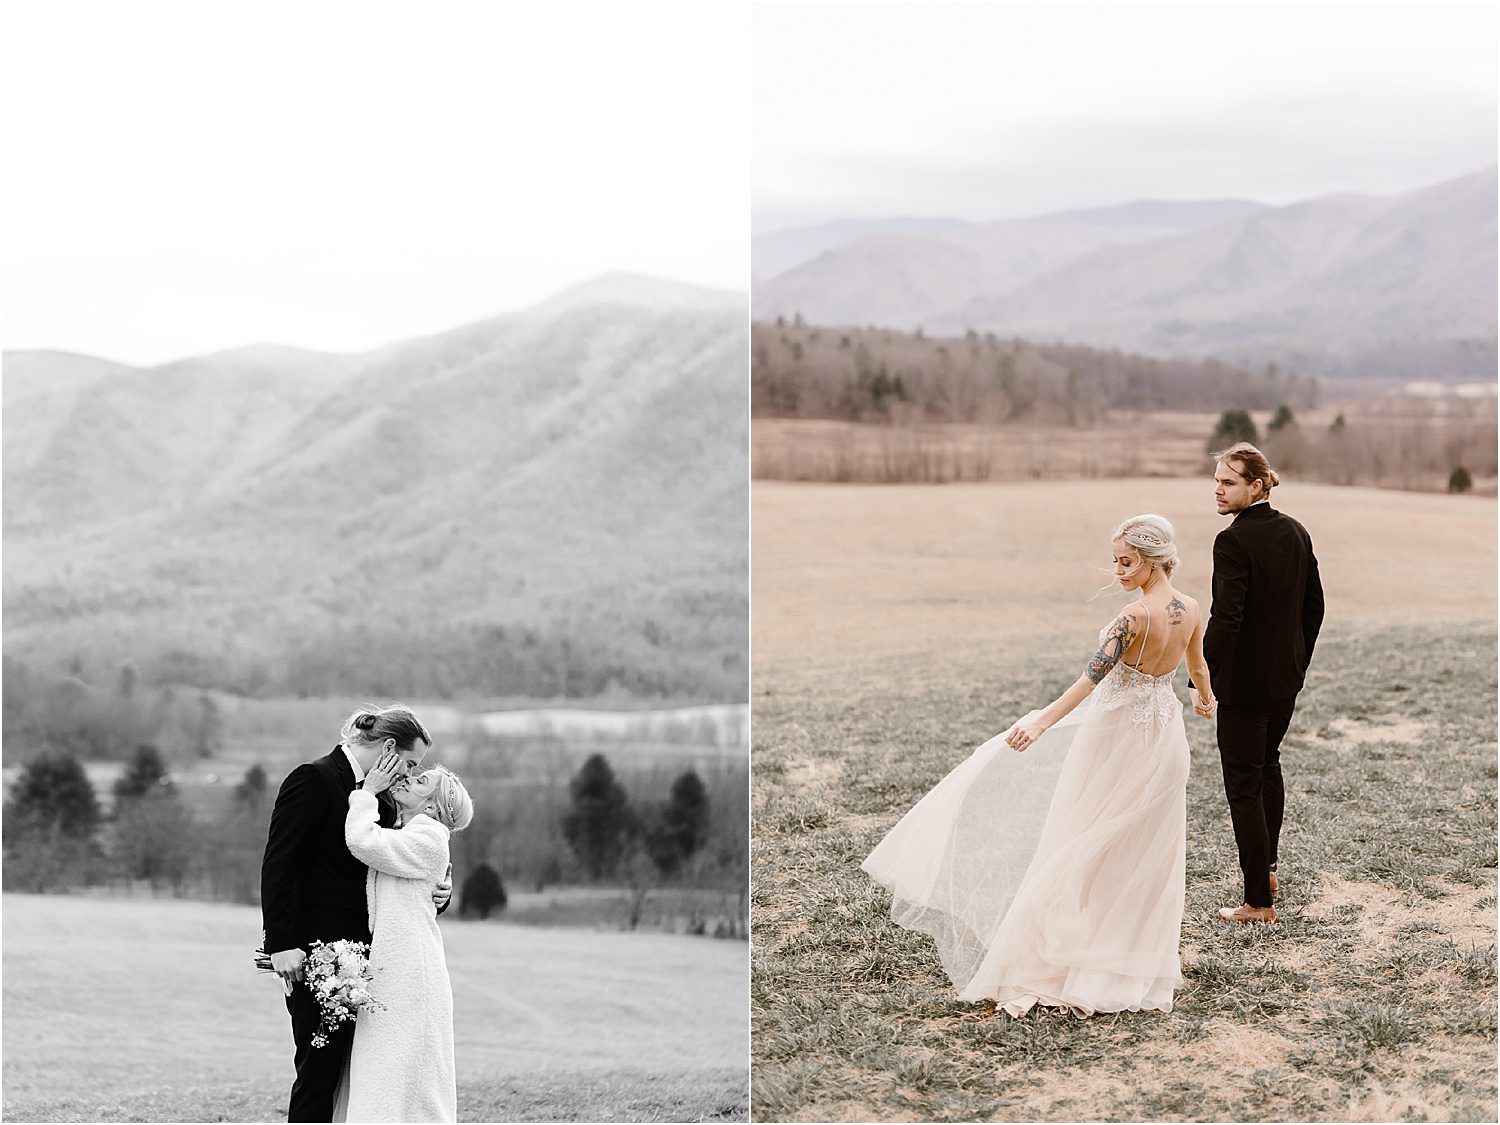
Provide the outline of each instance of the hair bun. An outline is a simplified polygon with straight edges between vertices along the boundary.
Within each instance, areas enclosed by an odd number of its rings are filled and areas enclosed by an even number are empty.
[[[355,729],[364,730],[369,730],[375,725],[377,717],[374,713],[365,713],[358,716],[354,721],[354,725]]]

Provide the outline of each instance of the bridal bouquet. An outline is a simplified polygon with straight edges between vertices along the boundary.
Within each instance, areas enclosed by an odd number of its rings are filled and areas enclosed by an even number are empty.
[[[388,1010],[370,991],[372,980],[366,943],[344,939],[329,943],[315,941],[303,966],[305,983],[316,999],[322,1012],[319,1027],[312,1040],[314,1048],[326,1045],[330,1034],[346,1021],[354,1018],[361,1009],[372,1008]],[[262,950],[256,950],[256,965],[263,971],[272,971],[269,956]]]

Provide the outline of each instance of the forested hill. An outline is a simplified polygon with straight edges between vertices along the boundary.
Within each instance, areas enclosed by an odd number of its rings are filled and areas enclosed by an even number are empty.
[[[1127,207],[974,226],[929,220],[919,227],[835,224],[810,232],[760,236],[753,306],[758,319],[803,316],[808,322],[841,326],[872,325],[952,335],[971,329],[1159,355],[1211,356],[1260,369],[1267,363],[1323,376],[1458,380],[1493,379],[1497,354],[1497,284],[1496,169],[1489,169],[1390,197],[1343,193],[1273,207],[1161,204],[1153,211]],[[819,251],[810,259],[787,256],[797,242]]]
[[[798,324],[756,324],[752,328],[752,403],[757,416],[872,421],[894,420],[998,423],[1027,420],[1088,425],[1110,410],[1159,409],[1217,411],[1229,406],[1269,410],[1284,402],[1298,409],[1314,404],[1319,393],[1316,379],[1280,372],[1273,363],[1254,371],[1213,360],[1162,359],[1076,345],[1042,344],[972,331],[961,337],[939,337],[882,329],[839,330]]]
[[[258,692],[589,696],[613,684],[642,695],[705,701],[743,699],[746,639],[745,301],[740,295],[610,276],[528,310],[350,357],[273,347],[248,348],[140,370],[53,352],[5,355],[5,654],[39,666],[83,666],[86,680],[105,682],[127,663],[147,678]]]

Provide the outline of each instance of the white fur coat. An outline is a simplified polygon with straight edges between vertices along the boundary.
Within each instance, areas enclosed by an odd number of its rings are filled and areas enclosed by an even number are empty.
[[[343,1119],[355,1122],[455,1122],[457,1117],[451,985],[432,898],[433,885],[443,878],[449,858],[449,830],[434,819],[422,814],[400,829],[380,829],[375,795],[356,788],[350,795],[344,835],[351,854],[369,866],[366,891],[373,940],[371,950],[372,992],[389,1010],[368,1009],[358,1014],[347,1076],[348,1096]]]

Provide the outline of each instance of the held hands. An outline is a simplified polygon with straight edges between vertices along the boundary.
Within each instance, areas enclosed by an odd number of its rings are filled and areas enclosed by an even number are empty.
[[[366,791],[377,794],[389,788],[403,773],[403,760],[393,750],[384,752],[364,777],[363,787]]]
[[[1217,699],[1211,696],[1206,700],[1201,696],[1196,687],[1192,687],[1190,691],[1190,697],[1196,714],[1201,717],[1212,718],[1216,715],[1217,707]]]
[[[440,911],[445,907],[451,898],[452,890],[452,864],[449,862],[442,881],[435,885],[432,897],[435,908]]]
[[[1048,729],[1046,724],[1042,723],[1038,718],[1030,721],[1019,721],[1011,729],[1005,739],[1006,743],[1018,752],[1023,752],[1028,748]]]

